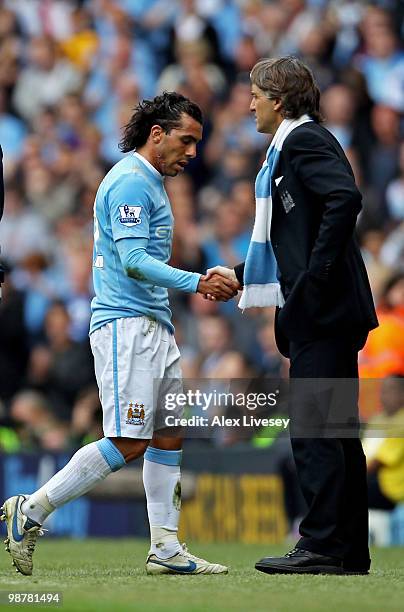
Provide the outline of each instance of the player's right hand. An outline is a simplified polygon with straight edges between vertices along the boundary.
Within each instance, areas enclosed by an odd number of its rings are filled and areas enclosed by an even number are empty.
[[[204,296],[209,295],[218,301],[227,301],[236,296],[240,287],[239,282],[228,278],[227,276],[223,276],[217,273],[212,273],[208,276],[206,275],[202,275],[198,285],[197,292],[203,294]]]
[[[234,269],[225,267],[225,266],[218,265],[214,267],[207,270],[206,275],[206,280],[209,280],[215,273],[227,278],[235,282],[239,290],[243,288],[242,287],[239,282],[236,276]],[[209,293],[204,295],[204,298],[210,301],[216,301],[216,297]]]

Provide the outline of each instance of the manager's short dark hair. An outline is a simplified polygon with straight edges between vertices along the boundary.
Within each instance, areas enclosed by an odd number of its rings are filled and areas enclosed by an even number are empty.
[[[279,98],[282,103],[281,113],[284,118],[295,119],[306,113],[310,115],[313,120],[319,123],[323,120],[319,110],[320,98],[320,92],[311,70],[300,59],[291,56],[275,59],[267,58],[256,63],[250,74],[251,82],[265,92],[270,99]]]
[[[159,125],[167,133],[181,124],[181,114],[187,114],[202,125],[203,121],[202,113],[199,106],[184,96],[176,92],[165,92],[151,100],[144,100],[137,105],[129,122],[124,129],[124,134],[119,146],[123,152],[128,152],[145,144],[150,134],[151,129],[153,125]]]

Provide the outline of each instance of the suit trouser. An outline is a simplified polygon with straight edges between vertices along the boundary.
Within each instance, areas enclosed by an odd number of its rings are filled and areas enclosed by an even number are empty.
[[[301,538],[296,546],[304,549],[345,559],[344,567],[367,567],[370,563],[368,544],[368,511],[366,462],[359,436],[358,399],[358,374],[357,355],[360,342],[352,338],[344,337],[304,342],[290,342],[290,375],[292,391],[290,405],[291,431],[291,443],[299,481],[308,509],[300,525]]]

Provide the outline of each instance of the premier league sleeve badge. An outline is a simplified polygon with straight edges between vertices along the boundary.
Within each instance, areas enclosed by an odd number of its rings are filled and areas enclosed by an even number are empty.
[[[119,206],[120,215],[119,220],[124,226],[130,227],[141,224],[141,218],[140,218],[142,207],[140,206],[124,204],[125,205]]]

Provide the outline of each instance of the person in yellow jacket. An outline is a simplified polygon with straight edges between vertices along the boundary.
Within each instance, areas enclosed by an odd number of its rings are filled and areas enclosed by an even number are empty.
[[[373,436],[365,439],[364,446],[368,467],[368,484],[369,508],[384,510],[392,510],[397,503],[404,502],[404,375],[392,375],[384,379],[381,390],[381,400],[383,412],[369,422],[367,429],[367,436]]]

